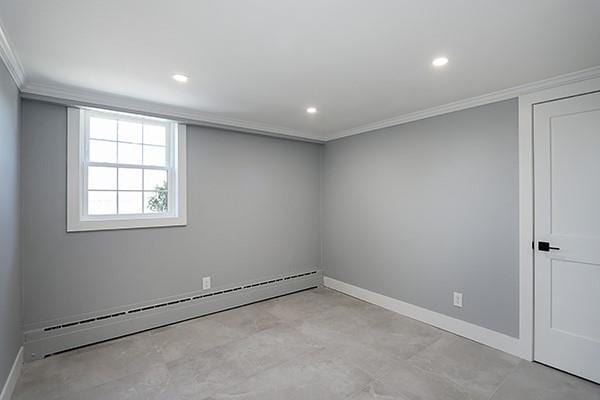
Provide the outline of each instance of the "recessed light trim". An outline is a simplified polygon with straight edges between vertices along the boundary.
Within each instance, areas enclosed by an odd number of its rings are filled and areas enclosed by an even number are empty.
[[[184,83],[188,81],[189,78],[185,75],[181,74],[175,74],[171,77],[176,81],[180,83]]]
[[[318,112],[316,111],[318,111],[316,107],[311,106],[311,107],[306,108],[306,112],[309,114],[314,114]]]
[[[432,61],[432,65],[435,67],[440,67],[445,66],[448,62],[449,61],[447,57],[437,57]]]

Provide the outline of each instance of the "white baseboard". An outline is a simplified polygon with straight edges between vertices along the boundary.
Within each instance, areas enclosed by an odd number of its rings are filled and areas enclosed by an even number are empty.
[[[377,293],[328,277],[324,277],[324,285],[330,288],[368,302],[400,314],[431,325],[469,339],[524,359],[529,359],[528,353],[523,351],[524,347],[519,338],[515,338],[489,329],[408,303]]]
[[[4,386],[0,395],[0,400],[10,400],[12,396],[14,390],[21,373],[23,362],[23,347],[20,347]]]

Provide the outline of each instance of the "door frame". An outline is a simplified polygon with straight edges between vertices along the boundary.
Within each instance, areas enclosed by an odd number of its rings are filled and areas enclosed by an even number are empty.
[[[585,94],[600,91],[600,78],[595,78],[572,83],[524,95],[518,96],[518,131],[519,165],[519,336],[517,353],[523,358],[530,361],[534,361],[534,251],[533,247],[534,237],[534,190],[533,167],[533,107],[537,104]]]

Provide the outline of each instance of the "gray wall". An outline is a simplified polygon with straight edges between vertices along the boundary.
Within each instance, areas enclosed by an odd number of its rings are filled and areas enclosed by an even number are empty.
[[[187,149],[188,227],[66,233],[66,107],[24,99],[22,106],[23,119],[22,138],[22,196],[23,202],[22,233],[25,303],[25,323],[29,324],[199,290],[202,276],[212,276],[213,287],[230,285],[248,280],[312,270],[320,267],[319,208],[320,145],[199,127],[188,127]]]
[[[0,60],[0,186],[3,191],[3,196],[0,202],[0,392],[3,387],[22,342],[22,319],[21,272],[19,266],[19,233],[18,229],[19,209],[19,107],[20,103],[18,89],[4,65]]]
[[[351,284],[513,336],[518,336],[518,178],[517,101],[509,100],[334,141],[325,145],[322,184],[323,269],[326,275]],[[452,306],[452,291],[464,293],[464,307],[460,309]]]
[[[311,270],[322,266],[330,277],[514,336],[518,336],[518,219],[517,102],[512,100],[466,110],[332,142],[324,146],[199,127],[188,128],[188,227],[72,233],[65,233],[66,107],[30,100],[22,102],[22,264],[24,271],[26,325],[164,297],[200,289],[202,276],[213,276],[213,286],[226,286],[253,279]],[[453,291],[464,292],[464,308],[458,309],[451,305]]]

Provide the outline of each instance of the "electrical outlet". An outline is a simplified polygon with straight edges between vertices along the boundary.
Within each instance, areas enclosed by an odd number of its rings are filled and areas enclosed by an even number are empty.
[[[210,289],[211,287],[211,277],[203,277],[202,282],[202,288],[203,290]]]
[[[454,292],[453,295],[453,304],[454,306],[462,308],[463,306],[463,294],[458,292]]]

